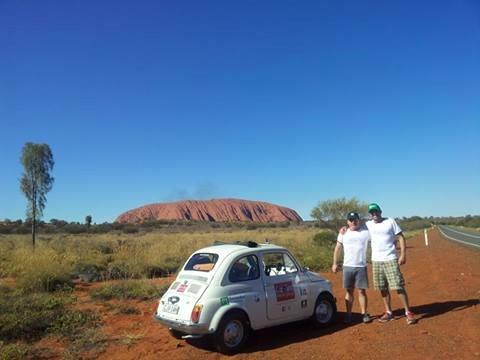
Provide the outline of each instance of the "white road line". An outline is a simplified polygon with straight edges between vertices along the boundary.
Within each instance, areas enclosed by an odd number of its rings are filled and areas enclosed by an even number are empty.
[[[451,237],[447,235],[442,231],[440,227],[438,227],[438,229],[444,237],[445,237],[453,241],[459,242],[464,244],[480,248],[480,245],[478,245],[471,243],[459,240]]]
[[[462,235],[471,237],[478,238],[480,239],[480,236],[471,234],[458,231],[453,229],[449,227],[445,227],[449,230],[447,231],[451,231]]]

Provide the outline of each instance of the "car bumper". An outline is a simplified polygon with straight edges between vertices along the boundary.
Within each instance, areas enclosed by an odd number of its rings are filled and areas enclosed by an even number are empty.
[[[208,324],[197,324],[189,322],[182,322],[174,321],[165,318],[160,315],[154,314],[153,318],[160,323],[165,326],[184,333],[194,335],[205,335],[211,333],[208,328]]]

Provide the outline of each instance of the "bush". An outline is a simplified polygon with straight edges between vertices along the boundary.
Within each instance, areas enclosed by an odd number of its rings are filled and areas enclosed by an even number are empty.
[[[21,360],[26,358],[28,351],[28,347],[24,345],[18,344],[5,344],[5,345],[0,342],[0,360]]]
[[[318,233],[313,236],[313,241],[316,245],[321,246],[332,246],[336,241],[336,234],[332,231],[325,230]]]
[[[123,228],[123,232],[126,234],[131,234],[138,233],[139,231],[139,230],[136,226],[132,225],[128,225],[130,226],[127,226]]]
[[[46,291],[49,292],[61,289],[69,288],[73,288],[73,284],[71,280],[72,264],[74,259],[67,256],[59,254],[52,249],[37,249],[34,253],[29,249],[20,249],[15,252],[13,258],[13,267],[12,272],[17,278],[17,288],[24,292]]]
[[[73,275],[78,278],[85,282],[93,282],[102,280],[105,276],[107,269],[103,266],[95,264],[89,263],[80,263],[74,266]]]
[[[92,298],[101,300],[122,299],[132,299],[149,300],[159,298],[162,289],[148,282],[144,281],[129,280],[113,284],[106,284],[93,290],[91,293]]]
[[[91,310],[79,310],[69,309],[62,313],[56,318],[51,327],[51,332],[58,334],[65,337],[73,340],[78,335],[79,329],[82,329],[86,327],[97,327],[100,323],[100,316]]]
[[[23,295],[17,292],[11,291],[0,295],[0,340],[35,340],[43,336],[55,323],[63,314],[65,304],[73,302],[73,298],[65,294],[58,294],[54,295],[45,293]]]
[[[62,230],[67,233],[72,234],[78,234],[87,232],[88,229],[86,225],[74,223],[70,223],[70,224],[63,226]]]

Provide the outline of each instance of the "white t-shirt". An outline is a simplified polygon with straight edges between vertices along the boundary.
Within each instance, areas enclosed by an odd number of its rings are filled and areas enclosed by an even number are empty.
[[[397,259],[397,254],[395,246],[395,236],[402,232],[402,231],[394,219],[390,218],[383,218],[383,222],[376,223],[372,220],[367,221],[366,225],[370,233],[372,252],[372,261],[387,261]]]
[[[353,231],[349,229],[343,235],[341,234],[338,235],[337,241],[343,245],[343,250],[344,256],[343,265],[351,267],[366,267],[366,257],[368,242],[370,238],[369,232],[366,226],[362,225],[357,230]]]

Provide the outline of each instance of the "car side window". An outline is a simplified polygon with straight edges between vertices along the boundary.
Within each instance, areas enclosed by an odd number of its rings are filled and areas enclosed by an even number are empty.
[[[279,253],[268,253],[264,254],[263,258],[264,266],[264,271],[266,276],[276,276],[294,273],[298,272],[298,269],[291,257],[286,253],[277,252]]]
[[[232,282],[238,282],[251,280],[258,279],[260,275],[258,260],[255,255],[249,255],[241,258],[236,261],[232,266],[229,273],[229,280]]]

